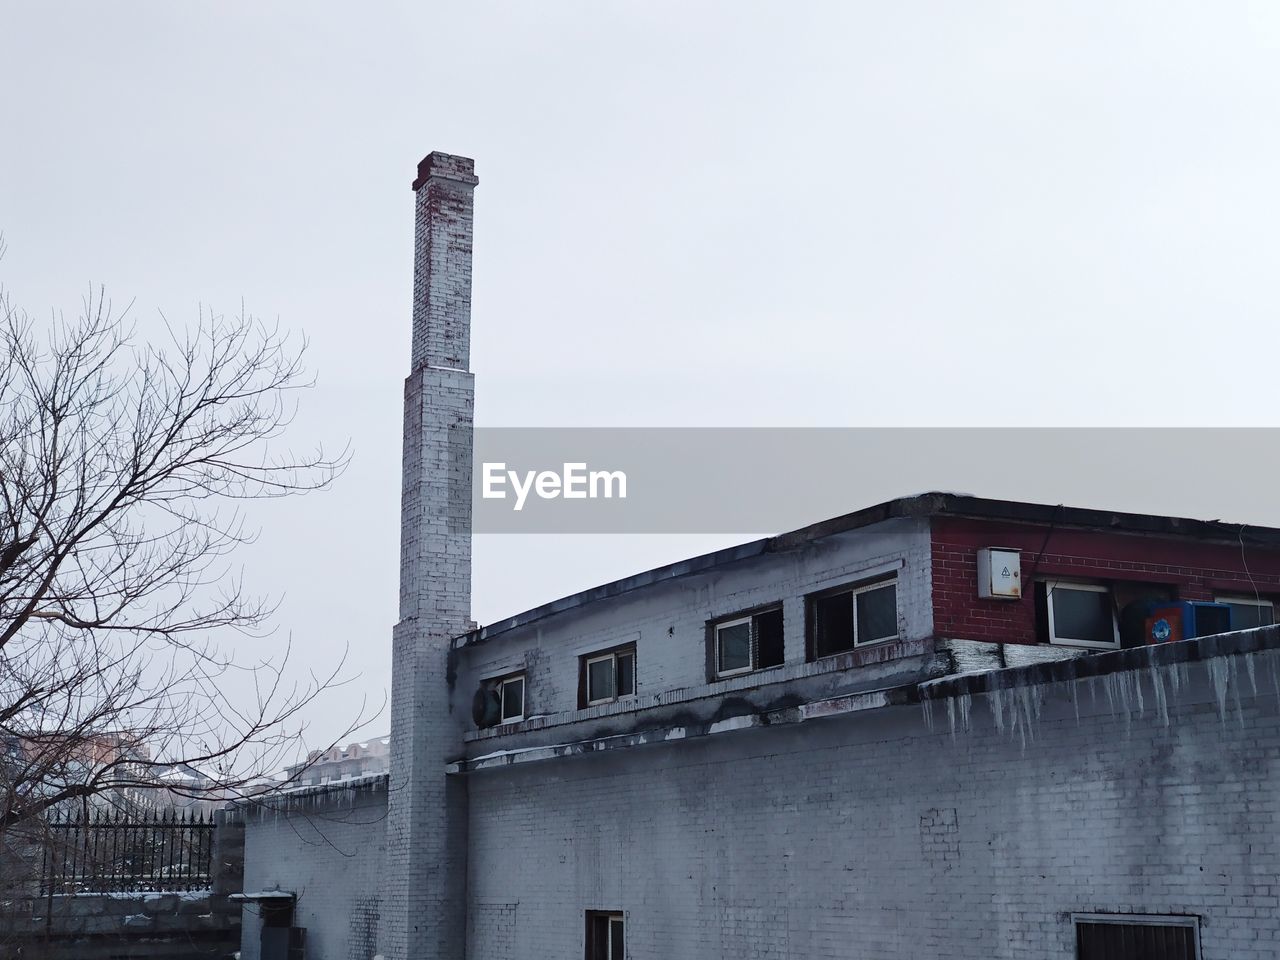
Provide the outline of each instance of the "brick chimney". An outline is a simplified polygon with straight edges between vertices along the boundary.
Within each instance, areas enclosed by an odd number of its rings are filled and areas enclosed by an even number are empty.
[[[465,898],[467,809],[465,786],[446,777],[444,764],[462,754],[466,698],[456,700],[449,669],[451,640],[471,628],[471,465],[474,383],[469,367],[474,167],[471,159],[434,152],[421,161],[415,181],[415,260],[410,372],[404,390],[400,620],[393,632],[391,775],[387,829],[387,857],[380,914],[379,952],[389,960],[453,960],[465,954],[466,905]]]
[[[477,182],[472,159],[434,152],[422,160],[412,186],[416,196],[416,224],[412,371],[424,366],[463,370],[469,367],[473,218],[473,192]]]

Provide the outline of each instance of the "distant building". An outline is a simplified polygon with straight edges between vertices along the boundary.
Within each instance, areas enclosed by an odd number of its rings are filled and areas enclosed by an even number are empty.
[[[305,761],[287,769],[285,779],[290,787],[300,785],[321,785],[359,778],[370,774],[387,773],[390,768],[390,736],[386,736],[340,746],[336,745],[324,751],[316,750],[309,753]]]
[[[470,536],[446,516],[451,486],[470,485],[451,449],[471,426],[473,391],[469,363],[472,162],[433,153],[419,165],[412,363],[405,393],[401,619],[394,633],[391,773],[293,791],[273,809],[246,808],[245,886],[259,901],[244,913],[244,960],[270,960],[291,943],[306,956],[419,960],[583,957],[587,960],[1026,958],[1272,958],[1280,938],[1275,879],[1280,872],[1280,628],[1272,625],[1280,590],[1280,529],[936,494],[902,498],[793,531],[640,573],[478,628],[470,619]]]
[[[49,796],[67,787],[94,782],[99,786],[95,793],[62,802],[60,808],[124,811],[153,809],[158,801],[156,793],[139,785],[149,776],[151,757],[150,747],[132,731],[115,731],[79,733],[27,731],[6,735],[0,761],[0,787],[16,796],[27,794]]]

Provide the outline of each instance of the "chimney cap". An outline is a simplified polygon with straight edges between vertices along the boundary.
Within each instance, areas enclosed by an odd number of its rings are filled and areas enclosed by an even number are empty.
[[[430,179],[449,180],[473,186],[479,182],[474,173],[474,161],[470,158],[434,151],[426,156],[418,165],[416,178],[411,186],[415,192]]]

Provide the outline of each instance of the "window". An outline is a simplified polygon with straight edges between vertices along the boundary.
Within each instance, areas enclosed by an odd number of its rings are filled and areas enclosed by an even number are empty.
[[[1217,596],[1214,601],[1230,606],[1231,612],[1231,630],[1247,629],[1274,624],[1273,601],[1251,597],[1229,596]]]
[[[1043,584],[1049,643],[1100,648],[1116,648],[1120,647],[1118,626],[1111,594],[1107,586],[1059,581],[1047,581]]]
[[[624,960],[625,954],[624,915],[620,912],[588,911],[586,915],[586,960]]]
[[[521,720],[524,716],[525,676],[521,674],[514,676],[502,679],[500,686],[501,714],[501,722],[505,723]]]
[[[783,631],[783,613],[781,607],[775,607],[751,614],[737,615],[711,624],[712,658],[713,677],[722,678],[782,665],[784,658]]]
[[[634,644],[580,657],[579,707],[583,707],[610,702],[635,693],[635,676],[636,650]]]
[[[473,704],[473,717],[478,727],[485,728],[504,723],[510,723],[525,719],[525,674],[518,673],[482,681]]]
[[[1198,960],[1198,920],[1194,917],[1123,915],[1075,915],[1078,960]]]
[[[808,641],[811,658],[822,658],[851,650],[857,647],[896,639],[898,635],[896,592],[896,579],[881,580],[837,588],[812,595],[808,598]]]

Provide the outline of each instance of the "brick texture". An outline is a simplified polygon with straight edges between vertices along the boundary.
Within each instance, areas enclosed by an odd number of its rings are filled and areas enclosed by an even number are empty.
[[[764,679],[780,680],[805,666],[805,594],[874,575],[895,574],[898,586],[899,633],[906,645],[933,636],[930,599],[929,528],[925,520],[900,519],[803,547],[785,554],[768,554],[701,577],[661,585],[542,621],[462,651],[459,666],[459,689],[473,692],[481,679],[524,669],[527,677],[527,715],[553,715],[577,710],[579,657],[631,641],[637,645],[636,693],[644,704],[675,691],[705,689],[708,681],[707,622],[736,612],[782,602],[785,667],[741,678],[729,686],[751,686]],[[856,651],[843,666],[870,663],[902,655],[904,645],[892,643]],[[584,714],[608,714],[609,708],[592,708]]]
[[[917,707],[640,750],[515,767],[471,776],[470,903],[519,904],[518,911],[475,915],[471,957],[580,957],[586,909],[624,910],[630,960],[704,960],[708,958],[1001,958],[1072,958],[1074,954],[1073,912],[1169,913],[1201,916],[1205,960],[1272,958],[1280,951],[1280,839],[1280,719],[1277,715],[1274,654],[1251,667],[1259,695],[1238,667],[1239,706],[1220,714],[1200,665],[1179,689],[1166,726],[1147,702],[1146,714],[1078,684],[1076,704],[1056,690],[1027,741],[998,729],[981,697],[973,703],[970,731],[928,727]]]
[[[1280,554],[1251,549],[1246,545],[1214,544],[1103,532],[1072,530],[951,518],[933,518],[932,527],[933,618],[937,636],[1014,643],[1036,643],[1035,605],[1032,589],[1033,579],[1058,577],[1099,581],[1122,581],[1163,586],[1183,600],[1212,600],[1215,594],[1262,595],[1280,593]],[[977,549],[993,546],[1014,547],[1022,551],[1023,598],[1019,601],[978,599],[977,592]]]
[[[476,181],[470,159],[433,153],[420,164],[416,190],[415,270],[411,373],[405,384],[402,508],[400,620],[393,633],[390,796],[387,815],[387,852],[378,922],[378,946],[388,960],[450,960],[463,956],[466,918],[463,878],[466,872],[466,784],[445,779],[444,764],[460,753],[470,694],[456,704],[449,641],[470,628],[470,567],[471,449],[474,385],[468,366],[471,290],[472,194]]]
[[[246,808],[245,815],[245,845],[244,890],[252,892],[279,888],[296,893],[295,925],[305,927],[306,957],[330,960],[369,960],[377,951],[369,929],[377,923],[379,889],[385,855],[386,783],[347,792],[340,788],[288,810]],[[260,912],[256,905],[248,905],[243,912],[241,960],[259,960]]]
[[[416,200],[414,316],[412,339],[412,371],[425,366],[465,370],[469,368],[473,225],[473,190],[478,182],[471,159],[433,152],[420,163],[414,186]]]

